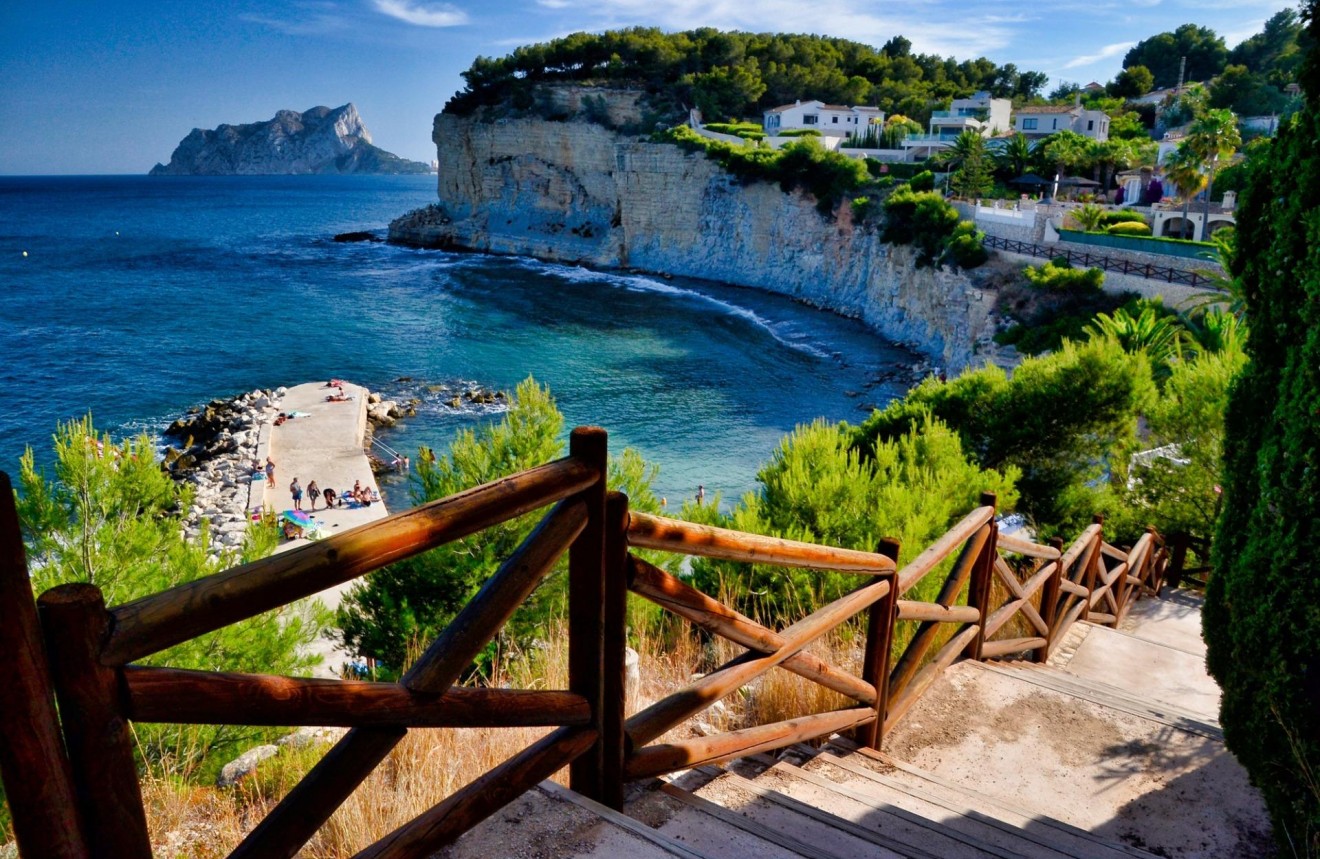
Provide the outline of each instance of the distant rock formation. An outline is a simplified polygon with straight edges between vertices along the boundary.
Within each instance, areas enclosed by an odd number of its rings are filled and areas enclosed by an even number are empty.
[[[282,109],[269,121],[240,125],[221,125],[214,130],[194,129],[175,149],[168,164],[158,164],[150,171],[150,175],[227,175],[371,173],[380,174],[417,174],[433,172],[428,165],[404,159],[375,146],[354,105],[350,103],[335,109],[319,106],[301,113]]]

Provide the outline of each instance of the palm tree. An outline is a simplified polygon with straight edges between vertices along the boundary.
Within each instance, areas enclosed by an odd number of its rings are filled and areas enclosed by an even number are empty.
[[[934,160],[946,169],[952,169],[961,164],[969,158],[979,155],[983,157],[985,152],[985,140],[976,132],[969,129],[962,132],[953,140],[950,146],[937,154]]]
[[[1027,172],[1035,160],[1035,143],[1023,134],[1019,132],[1006,140],[998,153],[998,160],[1002,167],[1014,177],[1020,176]]]
[[[1087,232],[1095,231],[1103,220],[1105,215],[1105,209],[1092,203],[1088,203],[1070,212],[1072,218]]]
[[[1170,364],[1182,356],[1186,330],[1176,317],[1160,312],[1155,306],[1145,302],[1139,314],[1133,317],[1125,308],[1120,308],[1111,315],[1101,312],[1083,329],[1091,339],[1109,339],[1115,341],[1128,353],[1144,352],[1148,357],[1157,378],[1166,378],[1170,370]]]
[[[1188,237],[1190,201],[1192,197],[1206,187],[1206,177],[1202,170],[1202,163],[1200,158],[1191,148],[1188,141],[1184,141],[1174,152],[1169,155],[1164,166],[1165,176],[1176,185],[1183,200],[1182,228],[1184,237]]]
[[[1230,159],[1242,142],[1235,115],[1229,109],[1215,109],[1206,112],[1191,125],[1185,143],[1200,160],[1207,179],[1207,189],[1205,201],[1203,225],[1203,238],[1208,227],[1210,203],[1214,178],[1220,164]]]
[[[1064,130],[1052,134],[1044,143],[1045,152],[1044,157],[1048,163],[1054,164],[1059,172],[1079,172],[1094,163],[1096,156],[1096,142],[1091,139],[1072,131]]]

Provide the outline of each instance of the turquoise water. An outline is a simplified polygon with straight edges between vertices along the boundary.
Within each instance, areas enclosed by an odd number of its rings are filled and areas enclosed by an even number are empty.
[[[633,445],[661,467],[659,490],[673,500],[691,495],[699,483],[730,498],[753,488],[755,472],[786,431],[817,416],[858,422],[868,406],[902,394],[901,383],[885,380],[916,357],[878,338],[858,323],[762,293],[702,282],[595,272],[529,260],[332,242],[333,233],[383,229],[391,218],[434,200],[434,177],[0,177],[0,387],[9,395],[0,416],[0,468],[12,472],[27,444],[46,459],[54,423],[91,411],[100,427],[118,433],[158,430],[191,405],[235,392],[339,376],[394,396],[425,396],[419,415],[380,435],[392,447],[413,452],[420,443],[442,446],[456,428],[492,418],[488,409],[451,410],[427,385],[466,383],[506,389],[532,374],[555,393],[568,424],[597,423],[611,432],[611,446]],[[393,504],[402,503],[399,486],[385,488]]]

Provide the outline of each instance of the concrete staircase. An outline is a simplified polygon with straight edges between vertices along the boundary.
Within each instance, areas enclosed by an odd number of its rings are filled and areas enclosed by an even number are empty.
[[[1099,857],[1250,857],[1271,855],[1272,847],[1264,806],[1235,759],[1225,750],[1217,718],[1218,690],[1204,671],[1204,648],[1199,635],[1199,596],[1179,591],[1162,600],[1139,601],[1119,630],[1078,622],[1049,664],[960,662],[949,669],[887,737],[883,754],[859,748],[844,738],[685,772],[634,788],[624,813],[614,812],[549,782],[507,808],[441,855],[454,856],[647,856],[848,859],[859,857],[1005,857]]]

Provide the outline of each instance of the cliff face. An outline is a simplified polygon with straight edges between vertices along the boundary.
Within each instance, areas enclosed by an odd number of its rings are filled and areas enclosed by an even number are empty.
[[[594,124],[523,119],[483,122],[441,114],[433,126],[439,161],[439,204],[398,219],[390,228],[391,241],[429,247],[451,247],[610,267],[629,267],[743,285],[789,295],[810,304],[864,320],[887,338],[913,346],[952,370],[978,362],[978,339],[983,346],[992,332],[988,317],[994,298],[966,274],[916,267],[910,249],[884,244],[873,231],[853,228],[846,212],[837,221],[820,216],[810,196],[783,193],[777,185],[761,182],[743,185],[701,154],[687,154],[676,146],[637,141]]]
[[[241,175],[331,173],[429,173],[429,166],[400,158],[375,146],[354,105],[350,103],[335,109],[316,107],[302,113],[282,109],[269,121],[240,125],[222,125],[213,130],[194,129],[176,148],[168,165],[158,164],[149,172],[153,175]]]

